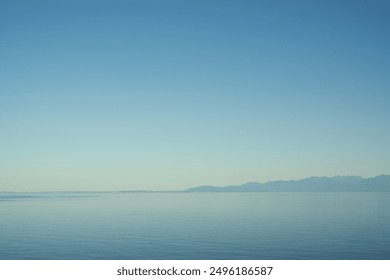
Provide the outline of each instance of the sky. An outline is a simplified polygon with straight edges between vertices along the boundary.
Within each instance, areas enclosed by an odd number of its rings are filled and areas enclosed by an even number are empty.
[[[311,176],[356,175],[367,177],[390,173],[390,1],[338,1],[170,0],[44,1],[2,0],[0,4],[0,191],[178,190],[201,185],[231,185],[254,181],[262,182],[280,179],[297,179]]]

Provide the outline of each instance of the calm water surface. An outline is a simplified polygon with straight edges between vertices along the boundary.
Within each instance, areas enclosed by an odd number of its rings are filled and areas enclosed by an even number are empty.
[[[0,259],[184,259],[390,259],[390,193],[116,193],[60,193],[22,194],[0,193]]]

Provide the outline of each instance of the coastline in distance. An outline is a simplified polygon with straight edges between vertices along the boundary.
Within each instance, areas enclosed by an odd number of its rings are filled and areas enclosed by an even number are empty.
[[[282,181],[282,180],[266,182],[267,183],[251,182],[240,185],[234,185],[221,187],[211,186],[203,186],[187,189],[186,192],[386,192],[390,191],[390,175],[382,175],[369,178],[364,178],[357,176],[345,176],[323,177],[310,177],[299,180]]]

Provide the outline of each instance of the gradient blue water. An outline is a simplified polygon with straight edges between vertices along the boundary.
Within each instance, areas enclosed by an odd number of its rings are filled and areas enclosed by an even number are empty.
[[[25,194],[4,194],[0,195],[0,259],[390,259],[390,193],[119,193],[77,193]]]

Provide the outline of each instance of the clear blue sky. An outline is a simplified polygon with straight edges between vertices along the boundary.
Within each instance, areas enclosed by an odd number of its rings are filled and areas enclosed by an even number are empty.
[[[0,190],[22,191],[50,190],[181,189],[205,184],[222,185],[279,179],[294,179],[308,176],[359,175],[366,177],[390,173],[390,1],[244,1],[238,0],[96,1],[0,1]]]

